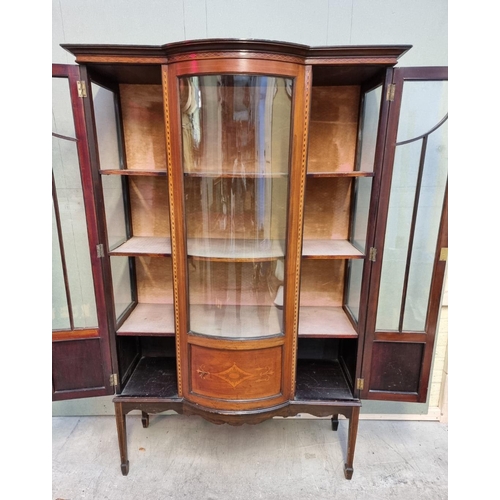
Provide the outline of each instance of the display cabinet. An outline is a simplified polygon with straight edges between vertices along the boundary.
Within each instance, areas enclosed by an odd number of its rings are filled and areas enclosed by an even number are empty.
[[[129,472],[125,416],[132,410],[141,410],[145,427],[150,415],[168,410],[199,415],[215,423],[256,423],[275,416],[311,415],[331,417],[334,431],[341,413],[350,423],[344,476],[351,478],[361,398],[425,401],[444,271],[441,249],[446,247],[446,110],[446,68],[424,68],[406,80],[437,83],[438,87],[424,85],[423,96],[435,95],[429,124],[412,137],[397,138],[403,84],[395,86],[397,60],[409,46],[311,48],[296,44],[251,40],[203,40],[158,46],[63,45],[76,57],[80,93],[73,111],[84,123],[86,159],[79,165],[89,207],[89,241],[98,296],[97,307],[103,325],[101,343],[110,368],[108,392],[113,391],[123,475]],[[392,256],[392,241],[402,236],[391,225],[392,212],[402,209],[409,214],[407,228],[395,265],[387,258],[389,270],[380,268],[386,253]],[[59,360],[71,360],[71,337],[57,337],[65,328],[56,328],[54,344],[61,352],[53,363],[57,374]],[[383,324],[398,297],[401,315],[397,327]],[[411,143],[410,158],[397,157],[397,148]],[[393,171],[405,177],[400,186],[392,185]],[[65,394],[55,390],[55,399],[63,399]]]

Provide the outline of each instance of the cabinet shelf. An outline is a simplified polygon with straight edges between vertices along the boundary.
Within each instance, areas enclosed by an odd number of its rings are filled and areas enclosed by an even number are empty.
[[[226,261],[266,261],[284,258],[284,241],[276,240],[267,242],[236,239],[213,238],[209,239],[188,238],[187,242],[188,250],[188,256],[199,259]],[[144,237],[138,236],[129,239],[109,252],[111,256],[171,256],[171,239],[160,237]]]
[[[364,258],[364,254],[358,250],[347,240],[335,239],[304,239],[303,244],[302,257],[309,259],[360,259]]]
[[[153,336],[175,336],[175,330],[174,308],[173,304],[138,303],[131,313],[117,331],[117,335],[122,336],[138,336],[142,335]]]
[[[134,236],[109,252],[110,255],[115,256],[171,256],[171,239],[164,237],[152,237]]]
[[[337,360],[315,360],[299,359],[297,362],[295,401],[304,401],[349,400],[353,400],[353,395],[341,366]]]
[[[208,171],[202,171],[196,172],[190,171],[192,172],[185,172],[184,177],[195,178],[242,178],[240,179],[253,178],[257,179],[264,178],[284,178],[288,176],[288,172],[240,172]]]
[[[130,377],[127,383],[121,393],[122,396],[145,397],[178,398],[176,368],[175,358],[171,357],[142,357]]]
[[[285,242],[280,240],[270,240],[264,241],[260,240],[212,238],[188,238],[187,243],[188,255],[193,258],[209,260],[230,261],[238,261],[242,262],[249,261],[266,261],[273,260],[284,257],[284,250]]]
[[[341,307],[317,306],[300,306],[299,311],[299,322],[298,333],[300,338],[358,338],[357,332]]]
[[[307,177],[321,178],[322,177],[327,178],[331,178],[340,177],[345,178],[368,177],[374,177],[374,172],[364,171],[313,171],[307,171]]]
[[[167,170],[151,169],[104,169],[99,171],[101,175],[110,175],[133,176],[167,176]]]

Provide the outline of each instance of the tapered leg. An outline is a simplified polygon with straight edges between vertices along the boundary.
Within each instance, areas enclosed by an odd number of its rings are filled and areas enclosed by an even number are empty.
[[[336,414],[332,416],[331,421],[332,425],[332,429],[333,431],[337,431],[338,429],[339,422],[338,418],[338,414]]]
[[[143,428],[147,428],[149,425],[149,414],[143,411],[142,412],[142,417],[141,419]]]
[[[126,476],[129,471],[129,465],[127,447],[126,422],[126,414],[124,414],[121,403],[115,403],[115,413],[119,446],[121,462],[121,468],[122,474]]]
[[[351,479],[353,474],[353,463],[356,440],[357,436],[358,426],[359,419],[360,407],[354,407],[352,410],[352,414],[349,420],[349,430],[347,452],[347,457],[346,462],[344,468],[344,474],[346,479]]]

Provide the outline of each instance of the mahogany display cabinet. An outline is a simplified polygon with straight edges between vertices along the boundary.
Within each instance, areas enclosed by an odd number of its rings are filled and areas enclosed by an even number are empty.
[[[426,402],[447,254],[447,67],[394,68],[409,46],[312,47],[271,41],[218,39],[174,43],[161,46],[63,45],[76,59],[76,65],[53,65],[54,106],[66,98],[66,118],[54,118],[54,270],[53,400],[113,394],[123,475],[129,473],[125,417],[131,410],[141,410],[145,427],[150,414],[166,411],[198,415],[215,423],[254,424],[273,417],[305,414],[331,418],[334,431],[342,414],[350,421],[344,476],[351,478],[361,399]],[[91,291],[89,300],[77,296],[71,255],[86,252],[88,261],[77,273]],[[65,234],[72,206],[78,204],[83,232],[71,249]]]

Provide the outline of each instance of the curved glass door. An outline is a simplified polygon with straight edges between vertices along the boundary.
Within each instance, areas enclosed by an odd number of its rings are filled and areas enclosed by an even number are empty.
[[[192,333],[229,338],[257,338],[283,334],[283,295],[289,179],[292,80],[278,77],[236,74],[179,77],[179,88],[182,128],[182,148],[188,264],[189,329]]]

